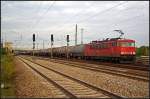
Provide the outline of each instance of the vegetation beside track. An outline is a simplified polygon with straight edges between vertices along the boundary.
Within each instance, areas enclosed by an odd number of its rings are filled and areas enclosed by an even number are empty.
[[[14,60],[13,60],[14,58],[12,54],[11,53],[7,53],[5,49],[1,49],[1,79],[0,77],[1,85],[1,98],[4,98],[15,97],[15,93],[13,80],[14,76]]]
[[[150,51],[149,46],[142,46],[138,48],[136,48],[136,56],[149,56],[149,49]]]

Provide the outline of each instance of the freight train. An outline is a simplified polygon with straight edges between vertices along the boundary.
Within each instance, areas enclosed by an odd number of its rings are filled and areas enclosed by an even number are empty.
[[[52,48],[52,56],[55,57],[61,57],[74,58],[85,59],[90,60],[88,59],[103,60],[117,62],[134,62],[135,60],[136,49],[135,46],[135,41],[130,39],[116,38],[110,38],[112,39],[107,38],[107,39],[100,41],[93,41],[87,44],[82,44],[74,46],[68,46],[58,47]],[[48,49],[36,50],[34,51],[34,55],[43,56],[51,56],[51,50],[50,48]],[[27,50],[25,54],[32,55],[32,50],[28,51]]]

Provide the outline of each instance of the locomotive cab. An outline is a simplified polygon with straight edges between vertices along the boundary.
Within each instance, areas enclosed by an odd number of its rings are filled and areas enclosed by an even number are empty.
[[[125,39],[121,39],[123,40],[118,40],[117,43],[117,45],[119,49],[120,54],[120,58],[121,60],[132,61],[134,62],[135,58],[135,53],[136,55],[135,48],[135,41],[133,40]]]

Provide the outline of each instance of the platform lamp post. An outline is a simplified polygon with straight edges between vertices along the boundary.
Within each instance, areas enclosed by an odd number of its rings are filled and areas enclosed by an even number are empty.
[[[51,36],[51,58],[53,58],[53,50],[52,52],[53,48],[52,49],[53,46],[54,40],[53,35],[52,33]]]
[[[34,53],[35,45],[35,34],[33,34],[33,55],[34,57]]]
[[[68,50],[69,44],[69,35],[67,35],[67,60],[69,58],[69,54]]]

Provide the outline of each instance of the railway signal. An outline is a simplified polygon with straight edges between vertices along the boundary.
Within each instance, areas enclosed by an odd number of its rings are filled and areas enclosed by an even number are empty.
[[[33,42],[35,42],[35,34],[33,34]]]
[[[67,42],[69,42],[69,35],[67,35]]]
[[[35,34],[33,34],[33,55],[34,57],[34,53],[35,45]]]
[[[68,52],[69,40],[69,35],[67,35],[67,54],[66,52],[67,56],[67,60],[69,57]]]
[[[51,34],[51,42],[53,42],[54,41],[53,36],[53,34]]]
[[[51,58],[53,58],[53,54],[52,49],[53,43],[54,41],[53,34],[51,34]]]

